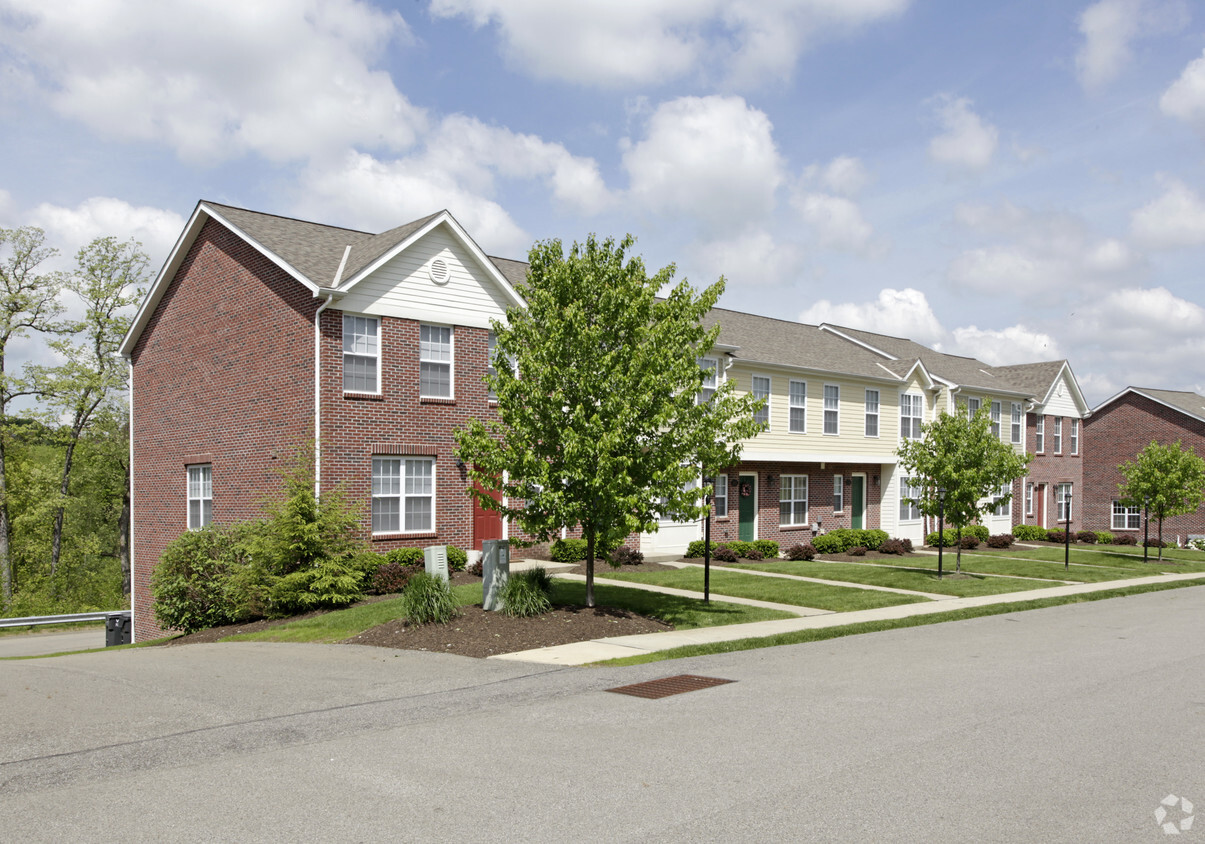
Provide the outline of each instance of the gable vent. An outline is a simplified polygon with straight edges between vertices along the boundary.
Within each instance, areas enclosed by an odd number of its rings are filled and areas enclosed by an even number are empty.
[[[429,275],[432,281],[437,284],[442,285],[447,283],[450,277],[448,266],[445,260],[441,258],[437,258],[430,263],[429,270]]]

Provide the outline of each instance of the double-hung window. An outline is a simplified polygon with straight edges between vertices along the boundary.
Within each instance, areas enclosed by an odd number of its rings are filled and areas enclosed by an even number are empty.
[[[824,403],[823,434],[828,435],[837,435],[839,431],[839,419],[840,387],[836,385],[824,385]]]
[[[769,405],[771,392],[771,378],[764,376],[753,375],[751,380],[752,394],[755,398],[765,400],[763,405],[754,415],[755,421],[764,426],[765,431],[770,429],[770,409]]]
[[[714,358],[702,358],[698,361],[703,373],[703,379],[697,403],[702,404],[710,402],[715,393],[718,386],[718,360]]]
[[[808,476],[804,475],[782,475],[780,481],[780,525],[807,525]]]
[[[1068,521],[1072,518],[1071,513],[1073,509],[1072,502],[1072,483],[1058,483],[1056,489],[1057,521],[1062,522]]]
[[[867,389],[865,392],[865,437],[879,437],[879,412],[880,394],[878,389]]]
[[[728,480],[726,474],[719,474],[713,480],[713,502],[716,517],[722,518],[728,516]]]
[[[840,513],[844,511],[844,497],[843,493],[844,479],[842,475],[833,475],[833,513]]]
[[[1011,442],[1019,445],[1022,441],[1022,431],[1023,407],[1021,403],[1011,403]]]
[[[1137,506],[1126,506],[1121,501],[1113,500],[1112,505],[1112,511],[1111,530],[1138,530],[1141,526],[1141,509]]]
[[[1053,450],[1055,454],[1062,454],[1062,429],[1063,417],[1055,417],[1053,429]]]
[[[1025,514],[1031,517],[1034,513],[1034,483],[1025,483]]]
[[[901,394],[900,402],[901,439],[920,439],[923,410],[923,396],[908,394]]]
[[[1044,415],[1038,415],[1036,418],[1035,433],[1035,453],[1039,454],[1044,452]]]
[[[1070,420],[1070,453],[1073,455],[1078,455],[1079,443],[1079,420],[1074,418]]]
[[[900,483],[900,500],[899,517],[900,521],[920,521],[921,515],[918,503],[921,493],[920,485],[915,478],[902,477]]]
[[[979,411],[981,404],[981,399],[972,397],[967,399],[967,413],[969,418],[973,418]]]
[[[444,326],[437,326],[422,324],[420,330],[420,397],[433,398],[453,398],[452,368],[453,364],[453,349],[452,328]]]
[[[1001,402],[997,401],[992,401],[990,405],[990,425],[992,436],[996,439],[1000,439],[1001,435]]]
[[[374,457],[372,461],[372,533],[377,534],[421,532],[434,531],[434,458]]]
[[[187,529],[192,530],[198,530],[210,524],[212,520],[212,468],[210,464],[187,466]]]
[[[379,393],[379,371],[380,349],[379,336],[380,326],[378,318],[343,314],[343,391],[348,392]]]
[[[789,431],[796,433],[806,433],[806,411],[807,385],[805,381],[790,380],[789,385]]]
[[[1011,484],[1005,483],[998,489],[993,497],[993,514],[996,516],[1006,516],[1010,514],[1011,508],[1011,500],[1009,496],[1011,489]]]

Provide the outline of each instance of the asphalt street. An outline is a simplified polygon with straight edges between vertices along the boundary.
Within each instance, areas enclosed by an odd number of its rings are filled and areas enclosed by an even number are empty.
[[[1192,588],[764,650],[623,668],[568,668],[348,646],[229,644],[123,650],[0,663],[0,839],[18,841],[111,840],[154,841],[408,840],[419,841],[1059,841],[1132,842],[1169,840],[1154,814],[1166,797],[1177,796],[1163,818],[1181,829],[1189,818],[1179,797],[1205,807],[1205,588]],[[684,673],[729,679],[732,683],[655,701],[608,693],[611,687]],[[1174,840],[1205,839],[1205,820]]]

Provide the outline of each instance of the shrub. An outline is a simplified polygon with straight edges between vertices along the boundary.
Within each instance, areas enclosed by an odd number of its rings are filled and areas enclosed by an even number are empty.
[[[555,562],[572,563],[584,561],[586,556],[587,544],[586,539],[557,539],[550,545],[550,559]]]
[[[739,557],[747,557],[748,554],[754,547],[752,542],[739,540],[732,540],[724,543]]]
[[[925,539],[925,544],[932,547],[952,547],[958,542],[957,531],[953,528],[946,528],[943,533],[939,536],[938,532],[934,531],[927,535]]]
[[[960,546],[962,550],[974,550],[979,546],[980,541],[977,535],[971,534],[969,535],[964,535],[960,541]]]
[[[705,544],[703,540],[694,540],[689,543],[685,556],[689,558],[700,558],[704,556],[705,552]],[[716,544],[713,540],[711,543],[711,550],[714,551]]]
[[[1078,542],[1089,544],[1096,544],[1097,540],[1097,536],[1094,531],[1086,530],[1076,532],[1076,538]]]
[[[986,542],[990,536],[990,531],[985,525],[971,525],[963,528],[963,536],[970,535],[975,537],[982,543]]]
[[[1118,534],[1113,537],[1112,544],[1122,546],[1135,546],[1138,544],[1135,536],[1128,534]]]
[[[806,544],[797,544],[790,547],[786,552],[786,557],[790,560],[801,560],[810,561],[814,559],[816,555],[816,550],[811,543]]]
[[[168,544],[152,575],[153,612],[158,623],[162,628],[189,633],[205,628],[233,622],[227,590],[229,576],[235,564],[235,548],[230,536],[219,527],[213,526],[194,531],[188,531]]]
[[[1101,544],[1112,544],[1114,539],[1113,534],[1107,531],[1097,531],[1096,534],[1097,542]]]
[[[1012,533],[1016,540],[1027,542],[1034,541],[1046,541],[1048,531],[1044,528],[1036,525],[1018,524],[1013,527]]]
[[[461,571],[465,570],[467,563],[467,552],[452,545],[447,545],[447,554],[448,566],[450,571]]]
[[[1177,547],[1175,543],[1171,541],[1161,541],[1156,538],[1150,538],[1145,541],[1145,546],[1149,548],[1162,548]]]
[[[1066,543],[1068,539],[1066,531],[1055,529],[1051,529],[1047,531],[1047,541],[1055,543]]]
[[[282,578],[274,584],[269,593],[271,614],[275,616],[286,616],[315,609],[344,607],[359,600],[363,595],[361,587],[364,575],[352,563],[351,559],[326,558],[309,567],[296,571]]]
[[[760,551],[764,558],[775,559],[779,557],[780,551],[780,547],[778,542],[771,540],[755,540],[752,544],[756,550]]]
[[[402,596],[402,612],[412,624],[446,623],[458,614],[449,584],[440,578],[430,575],[425,572],[418,572],[411,577]]]
[[[389,551],[384,555],[386,562],[393,563],[403,566],[424,568],[425,564],[425,560],[423,550],[419,548],[406,547],[404,548],[396,548]]]
[[[743,558],[754,561],[760,561],[764,560],[764,555],[758,548],[752,548],[743,555]]]
[[[644,556],[642,552],[624,546],[620,546],[613,551],[608,559],[611,566],[617,568],[623,565],[641,565],[644,560]]]
[[[738,559],[737,554],[734,549],[726,545],[719,545],[712,551],[712,559],[722,562],[728,562],[735,563]]]
[[[551,589],[551,579],[542,567],[538,567],[509,576],[502,592],[501,597],[504,614],[513,617],[530,617],[542,614],[551,609],[550,593]]]
[[[1188,547],[1198,551],[1205,551],[1205,538],[1196,538],[1194,539],[1189,539],[1187,542]]]
[[[867,529],[861,531],[861,535],[859,544],[865,547],[869,550],[877,550],[889,539],[889,535],[885,531],[878,529]]]
[[[1007,549],[1013,544],[1014,538],[1012,534],[1000,534],[990,536],[987,540],[988,547],[999,549]]]
[[[480,557],[472,563],[466,565],[466,572],[471,575],[479,577],[483,577],[483,564]]]
[[[812,539],[811,544],[817,553],[822,554],[832,554],[841,553],[845,548],[841,536],[836,535],[836,531],[830,531],[830,532],[817,535]]]
[[[380,565],[373,574],[370,583],[369,592],[376,595],[395,594],[404,592],[409,580],[422,569],[391,562],[387,562]]]
[[[883,543],[878,549],[879,553],[883,554],[898,555],[902,556],[905,552],[905,547],[902,540],[892,538]]]
[[[864,556],[867,552],[867,547],[859,545],[848,549],[847,553],[852,556]]]

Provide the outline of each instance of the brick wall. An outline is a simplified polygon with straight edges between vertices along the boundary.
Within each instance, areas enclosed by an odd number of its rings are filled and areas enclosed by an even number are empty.
[[[1180,440],[1183,446],[1192,446],[1199,455],[1205,456],[1205,424],[1167,406],[1130,392],[1093,414],[1086,422],[1086,442],[1090,452],[1084,471],[1085,494],[1090,506],[1085,516],[1088,528],[1122,533],[1111,527],[1112,501],[1118,498],[1118,484],[1124,480],[1117,466],[1132,460],[1153,440],[1168,445]],[[1166,540],[1179,536],[1182,540],[1189,534],[1205,534],[1205,506],[1192,513],[1164,520],[1163,531]],[[1157,522],[1151,519],[1151,538],[1157,535]],[[1142,528],[1135,531],[1123,531],[1134,535],[1141,542]]]
[[[186,464],[210,463],[212,467],[214,521],[225,523],[259,516],[264,494],[281,486],[276,468],[286,462],[297,444],[313,435],[312,316],[317,305],[308,290],[218,223],[211,221],[204,226],[133,350],[133,463],[134,627],[140,641],[162,635],[151,614],[150,575],[165,546],[187,528]]]
[[[1056,484],[1072,483],[1072,531],[1082,530],[1085,523],[1083,509],[1092,506],[1088,491],[1084,487],[1085,455],[1089,448],[1086,436],[1086,420],[1080,420],[1078,454],[1071,454],[1071,418],[1063,416],[1062,453],[1057,455],[1054,450],[1054,416],[1044,416],[1044,451],[1037,453],[1036,438],[1037,414],[1027,413],[1025,449],[1032,457],[1026,476],[1013,484],[1013,522],[1019,524],[1041,524],[1041,505],[1045,507],[1045,526],[1052,529],[1063,527],[1063,523],[1057,521]],[[1034,511],[1031,516],[1025,513],[1025,482],[1034,484]],[[1044,485],[1044,502],[1039,500]]]

